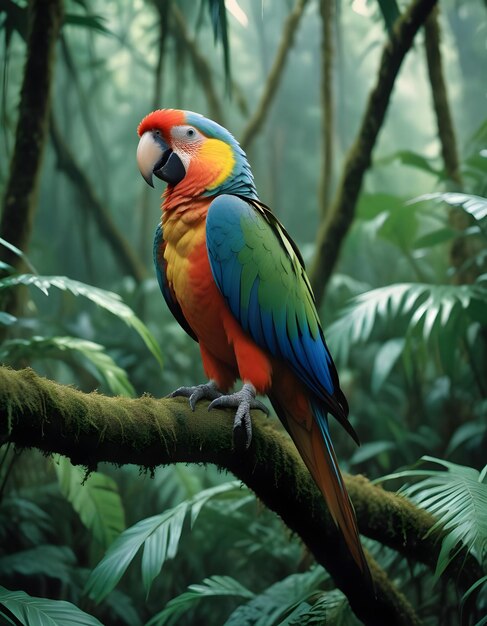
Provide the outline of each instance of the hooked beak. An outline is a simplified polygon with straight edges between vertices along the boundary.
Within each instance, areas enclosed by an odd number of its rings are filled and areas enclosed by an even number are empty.
[[[153,174],[169,184],[175,185],[181,181],[187,173],[182,162],[178,155],[171,150],[159,135],[151,131],[147,131],[141,136],[137,150],[137,164],[144,180],[152,187],[154,187],[152,178]]]

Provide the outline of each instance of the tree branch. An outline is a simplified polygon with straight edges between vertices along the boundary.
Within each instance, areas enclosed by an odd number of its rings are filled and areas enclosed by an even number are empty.
[[[297,0],[295,7],[286,19],[279,47],[258,105],[242,134],[240,144],[245,151],[249,150],[251,144],[254,140],[263,124],[268,114],[273,99],[277,92],[277,88],[280,81],[287,58],[292,46],[295,35],[308,0]]]
[[[447,176],[460,190],[463,185],[459,164],[457,143],[448,98],[440,48],[440,32],[437,7],[435,7],[425,23],[425,46],[427,65],[438,129],[438,135],[440,140],[442,155]]]
[[[338,259],[342,244],[354,219],[356,205],[362,186],[364,176],[371,162],[372,153],[380,130],[384,122],[395,81],[406,53],[411,48],[415,35],[424,23],[437,0],[414,0],[397,21],[383,49],[377,80],[370,94],[360,128],[356,139],[349,151],[344,164],[340,183],[330,208],[317,233],[315,258],[310,270],[310,277],[318,306],[323,299],[326,287]]]
[[[216,89],[213,81],[211,68],[207,60],[198,48],[195,42],[189,34],[183,14],[174,2],[171,6],[171,15],[173,19],[175,30],[181,38],[193,64],[194,72],[202,87],[207,101],[210,117],[221,124],[224,124],[224,115]]]
[[[86,174],[76,161],[67,144],[63,139],[53,116],[51,114],[50,123],[50,136],[56,155],[58,168],[63,171],[84,200],[86,209],[93,217],[101,234],[112,250],[122,269],[130,275],[139,283],[145,278],[145,269],[127,240],[117,227],[110,213],[96,194]]]
[[[394,587],[374,561],[370,559],[377,590],[377,600],[366,587],[347,552],[320,494],[291,441],[276,428],[274,423],[257,414],[253,416],[253,440],[248,453],[237,452],[231,448],[233,416],[227,411],[216,410],[208,413],[206,403],[199,403],[194,414],[184,399],[156,399],[146,396],[136,399],[106,397],[97,393],[87,394],[40,377],[29,369],[17,371],[0,366],[0,439],[13,442],[17,447],[35,447],[47,453],[60,453],[69,457],[72,462],[94,468],[102,461],[124,464],[131,463],[148,468],[179,462],[212,463],[229,470],[252,489],[261,500],[281,517],[288,527],[299,535],[318,561],[329,571],[338,586],[348,597],[353,610],[367,624],[417,624],[417,619],[404,597]],[[356,512],[361,532],[397,550],[409,558],[434,566],[440,547],[434,536],[426,535],[436,521],[427,513],[418,509],[407,500],[373,485],[363,477],[346,476],[346,481]],[[465,556],[459,556],[448,574],[459,578],[463,587],[468,587],[480,574],[475,559],[469,558],[460,573]]]

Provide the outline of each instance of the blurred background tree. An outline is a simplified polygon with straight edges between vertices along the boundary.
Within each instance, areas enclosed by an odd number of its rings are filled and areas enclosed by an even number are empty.
[[[136,125],[154,107],[175,107],[198,111],[226,125],[247,149],[261,199],[272,207],[300,247],[310,268],[327,336],[351,407],[351,420],[363,443],[359,450],[338,430],[333,434],[342,468],[384,481],[386,489],[399,489],[440,519],[436,571],[369,538],[365,544],[426,624],[487,624],[486,558],[487,538],[487,441],[486,322],[487,121],[485,117],[486,5],[480,0],[443,0],[431,13],[434,1],[326,0],[201,0],[111,0],[19,1],[1,1],[2,70],[0,187],[2,191],[0,352],[3,363],[16,367],[33,366],[38,373],[88,392],[96,388],[107,394],[163,396],[176,387],[204,379],[197,347],[180,329],[164,305],[151,268],[152,233],[160,215],[158,198],[142,181],[135,166]],[[46,623],[46,614],[61,624],[351,624],[358,623],[345,597],[299,539],[248,490],[240,489],[214,466],[172,465],[141,476],[137,467],[101,465],[89,476],[62,458],[52,459],[7,443],[0,449],[1,617],[8,624]],[[122,561],[128,566],[155,514],[159,543],[145,544],[158,558],[132,563],[114,591]],[[448,576],[449,562],[457,551],[468,558],[470,592]],[[188,509],[202,513],[192,530],[184,519]]]

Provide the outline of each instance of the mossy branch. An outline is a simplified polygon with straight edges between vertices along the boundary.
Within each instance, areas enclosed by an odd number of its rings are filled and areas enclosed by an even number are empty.
[[[344,164],[341,177],[336,194],[317,233],[315,258],[310,270],[310,277],[318,305],[322,301],[326,287],[339,256],[340,250],[354,218],[356,206],[365,174],[371,162],[372,154],[379,132],[383,125],[395,82],[404,58],[411,47],[416,34],[427,18],[437,0],[414,0],[397,21],[383,48],[379,69],[376,82],[370,93],[359,131],[355,141],[349,151]]]
[[[371,558],[371,566],[377,586],[377,599],[366,589],[345,548],[320,494],[290,440],[276,427],[276,423],[264,418],[258,411],[253,417],[253,439],[249,451],[242,454],[231,447],[233,416],[227,411],[216,410],[208,413],[206,403],[200,403],[193,414],[184,399],[156,399],[146,396],[137,399],[113,398],[94,393],[87,394],[40,377],[31,369],[16,371],[0,366],[0,438],[19,447],[35,447],[47,453],[62,453],[74,462],[92,468],[102,461],[124,464],[132,463],[146,468],[179,462],[212,463],[229,470],[252,489],[261,500],[281,517],[288,527],[299,535],[318,561],[330,572],[339,588],[347,595],[354,611],[367,624],[417,624],[412,608]],[[427,534],[435,521],[430,515],[418,509],[407,500],[373,485],[363,477],[346,476],[346,483],[356,510],[360,531],[410,558],[434,567],[440,548],[439,542]],[[480,575],[475,560],[458,557],[448,572],[466,588]]]

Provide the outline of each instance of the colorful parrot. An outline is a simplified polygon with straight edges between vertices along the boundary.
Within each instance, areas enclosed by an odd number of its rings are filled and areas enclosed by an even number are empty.
[[[370,574],[361,544],[354,512],[340,472],[329,431],[328,413],[332,414],[358,443],[358,438],[348,419],[348,404],[340,387],[336,369],[327,347],[302,257],[297,247],[270,209],[259,201],[250,167],[244,152],[230,132],[218,124],[196,113],[180,110],[165,109],[152,112],[143,119],[138,128],[137,162],[143,177],[151,187],[153,174],[168,184],[163,196],[161,225],[157,228],[154,243],[154,259],[159,285],[169,308],[184,330],[198,342],[208,383],[192,387],[181,387],[170,395],[187,397],[193,410],[197,401],[204,398],[212,401],[209,407],[235,407],[234,436],[236,445],[249,446],[251,438],[250,409],[268,410],[257,398],[256,394],[267,394],[322,493],[356,563],[368,579]],[[240,391],[224,396],[238,378],[244,383]]]

